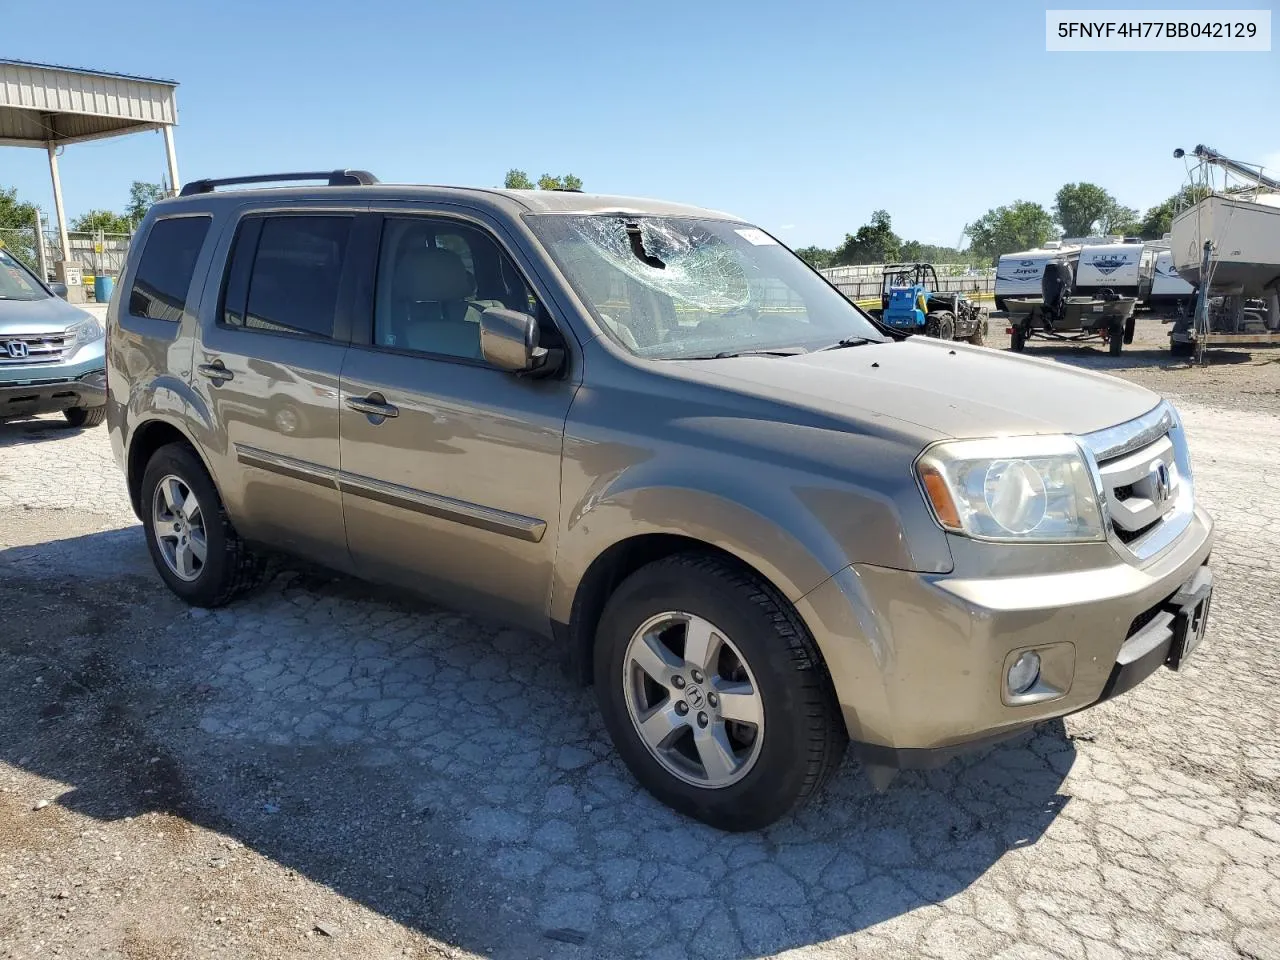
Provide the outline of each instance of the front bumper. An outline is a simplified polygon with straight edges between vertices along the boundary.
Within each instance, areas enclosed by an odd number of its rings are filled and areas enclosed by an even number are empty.
[[[1172,643],[1159,612],[1193,581],[1207,560],[1213,541],[1212,519],[1197,507],[1188,527],[1175,543],[1143,568],[1115,558],[1114,564],[1099,568],[998,577],[935,576],[854,564],[799,600],[798,611],[810,626],[827,662],[851,738],[865,761],[896,767],[934,766],[967,749],[1009,737],[1038,722],[1076,712],[1133,687],[1167,660]],[[1011,704],[1003,681],[1007,666],[1021,649],[1052,649],[1053,678],[1059,691],[1051,699]]]
[[[74,379],[44,377],[27,381],[8,382],[0,381],[0,420],[62,411],[74,407],[97,407],[106,403],[105,368],[88,372]]]
[[[0,419],[58,412],[74,407],[97,407],[106,403],[105,341],[100,338],[76,349],[59,362],[0,366]]]

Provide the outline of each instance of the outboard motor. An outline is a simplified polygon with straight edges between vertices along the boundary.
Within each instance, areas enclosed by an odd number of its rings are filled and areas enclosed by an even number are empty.
[[[1060,321],[1064,317],[1066,300],[1070,294],[1074,280],[1070,264],[1056,260],[1047,263],[1042,278],[1043,315],[1046,327],[1052,331],[1055,322]]]

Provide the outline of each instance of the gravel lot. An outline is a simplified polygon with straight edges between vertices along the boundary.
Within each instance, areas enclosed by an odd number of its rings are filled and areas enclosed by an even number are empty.
[[[872,793],[852,759],[818,800],[763,834],[728,837],[683,819],[641,793],[608,746],[590,694],[562,676],[556,649],[530,636],[312,571],[290,568],[259,592],[216,614],[183,608],[155,577],[102,429],[74,432],[52,417],[0,427],[0,957],[556,957],[1060,957],[1093,960],[1121,957],[1280,958],[1280,551],[1280,506],[1268,483],[1280,461],[1280,351],[1219,353],[1205,369],[1169,361],[1161,324],[1144,318],[1135,347],[1114,361],[1100,349],[1032,345],[1031,352],[1116,373],[1173,396],[1188,422],[1200,495],[1219,520],[1216,597],[1209,639],[1183,676],[1162,671],[1126,697],[928,774],[902,774],[884,794]]]

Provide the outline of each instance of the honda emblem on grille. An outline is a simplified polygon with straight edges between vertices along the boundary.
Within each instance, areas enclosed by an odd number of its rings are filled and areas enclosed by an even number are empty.
[[[10,341],[5,345],[8,356],[13,359],[23,359],[28,357],[29,350],[27,344],[21,341]]]
[[[1158,461],[1151,466],[1150,475],[1152,501],[1158,507],[1163,507],[1171,495],[1171,477],[1168,465],[1162,461]]]

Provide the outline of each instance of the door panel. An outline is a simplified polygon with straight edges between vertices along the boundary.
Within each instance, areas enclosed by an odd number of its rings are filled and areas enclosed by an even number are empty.
[[[340,569],[350,569],[338,482],[339,384],[348,335],[339,322],[339,306],[352,271],[344,270],[354,216],[283,215],[246,217],[238,227],[221,302],[213,317],[207,318],[195,354],[193,382],[208,404],[219,445],[219,483],[229,511],[241,535]]]
[[[454,606],[477,610],[536,629],[546,629],[546,607],[559,511],[560,461],[564,424],[573,394],[572,383],[519,379],[488,367],[386,352],[353,345],[347,355],[342,374],[342,406],[339,412],[342,449],[342,498],[352,559],[359,574],[404,584]],[[349,408],[345,400],[366,398],[376,392],[397,409],[397,416],[384,418]]]
[[[424,215],[383,218],[375,278],[343,366],[340,420],[342,500],[352,561],[360,574],[401,583],[442,601],[544,631],[558,520],[563,429],[577,384],[567,379],[521,379],[487,366],[480,358],[478,320],[487,305],[532,311],[545,321],[547,342],[560,335],[517,267],[486,227],[475,221]]]
[[[291,339],[220,328],[209,332],[196,350],[196,368],[218,364],[233,377],[229,380],[209,379],[197,372],[195,388],[206,395],[213,421],[218,424],[228,468],[221,479],[222,494],[240,534],[346,570],[348,564],[337,474],[339,467],[338,430],[339,379],[345,344]]]

